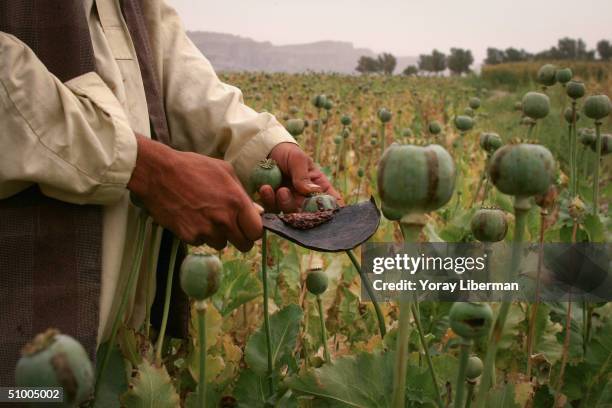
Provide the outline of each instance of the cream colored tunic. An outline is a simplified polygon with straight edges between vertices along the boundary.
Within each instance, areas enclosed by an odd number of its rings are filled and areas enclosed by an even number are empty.
[[[99,342],[108,336],[111,317],[118,306],[118,298],[133,260],[137,210],[129,204],[129,194],[126,187],[135,164],[137,148],[134,131],[150,137],[149,121],[143,84],[133,43],[120,11],[119,0],[84,0],[96,57],[97,73],[89,73],[63,83],[50,73],[28,47],[11,35],[0,32],[0,199],[9,197],[37,183],[45,195],[68,202],[104,205],[103,267],[100,312]],[[244,104],[241,91],[220,81],[209,63],[187,37],[176,11],[162,0],[148,0],[143,2],[158,75],[161,79],[166,111],[174,148],[226,159],[231,162],[243,183],[256,162],[266,157],[277,143],[295,141],[269,113],[257,113]],[[131,326],[138,327],[143,322],[146,272],[142,271],[127,317]]]

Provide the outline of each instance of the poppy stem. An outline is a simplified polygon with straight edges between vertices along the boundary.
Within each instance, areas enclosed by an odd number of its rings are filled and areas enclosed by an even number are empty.
[[[422,327],[420,319],[419,312],[417,309],[417,305],[416,301],[410,304],[414,320],[417,327],[417,331],[420,339],[420,342],[424,352],[434,387],[439,408],[444,406],[442,399],[436,374],[434,369],[432,360],[429,351]]]
[[[497,350],[511,305],[511,299],[505,299],[502,303],[489,340],[487,352],[485,357],[483,374],[477,397],[477,407],[480,408],[484,407],[487,392],[494,383],[495,371],[495,361]],[[512,251],[512,257],[508,272],[507,282],[513,282],[518,273],[521,259],[521,253],[527,215],[531,205],[529,197],[522,197],[516,196],[514,204],[515,220],[515,226]]]
[[[599,210],[599,170],[601,158],[601,153],[602,141],[600,129],[601,123],[600,121],[595,121],[596,137],[596,155],[594,163],[593,178],[593,198],[592,202],[593,208],[593,214],[597,217]]]
[[[205,301],[196,301],[196,307],[198,318],[198,327],[199,359],[199,373],[198,396],[198,408],[205,408],[206,404],[206,347],[207,349],[206,340],[206,326],[205,322],[206,310],[207,309]]]
[[[460,348],[461,350],[459,364],[458,374],[456,382],[456,392],[454,402],[454,408],[461,408],[463,405],[464,394],[466,378],[466,374],[468,362],[470,351],[472,344],[471,340],[466,339],[462,339]]]
[[[324,315],[323,310],[322,301],[319,295],[317,295],[316,298],[319,315],[320,319],[321,331],[321,339],[323,343],[324,349],[324,356],[327,363],[331,363],[331,358],[329,349],[328,344],[327,331],[326,331]]]
[[[156,346],[156,363],[161,366],[162,358],[162,349],[168,321],[169,311],[172,291],[173,279],[178,249],[180,241],[177,237],[173,237],[169,266],[168,267],[166,287],[162,319],[160,330]]]
[[[361,267],[353,252],[351,250],[347,250],[346,252],[353,265],[358,272],[362,280],[362,284],[365,285],[366,292],[371,300],[374,307],[378,322],[379,326],[379,332],[381,336],[381,340],[386,334],[386,329],[384,317],[374,293],[371,282],[365,273],[363,272]]]
[[[270,396],[274,394],[273,373],[272,347],[271,342],[271,331],[269,319],[269,304],[268,299],[269,295],[268,286],[267,259],[267,232],[264,228],[262,239],[262,259],[261,264],[263,291],[263,298],[264,328],[266,337],[267,357],[267,373],[269,390]]]

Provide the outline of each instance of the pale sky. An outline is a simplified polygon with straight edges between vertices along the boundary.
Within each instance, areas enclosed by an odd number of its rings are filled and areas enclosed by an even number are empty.
[[[434,47],[447,53],[451,46],[471,49],[478,63],[485,57],[487,47],[505,48],[512,46],[534,52],[549,48],[562,36],[581,37],[592,49],[601,38],[612,40],[612,0],[353,0],[166,0],[176,8],[183,19],[187,29],[229,33],[252,38],[258,41],[269,41],[277,45],[292,44],[326,40],[350,41],[357,47],[365,47],[377,52],[388,51],[400,56],[415,56],[422,53],[429,53]]]

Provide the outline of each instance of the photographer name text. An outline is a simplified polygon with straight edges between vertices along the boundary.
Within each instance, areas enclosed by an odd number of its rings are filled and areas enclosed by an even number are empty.
[[[428,291],[445,292],[468,291],[520,291],[519,284],[515,282],[479,282],[469,279],[463,279],[451,282],[436,282],[425,279],[419,279],[415,281],[409,280],[401,280],[393,282],[386,282],[382,280],[374,280],[372,284],[374,290],[379,291]]]

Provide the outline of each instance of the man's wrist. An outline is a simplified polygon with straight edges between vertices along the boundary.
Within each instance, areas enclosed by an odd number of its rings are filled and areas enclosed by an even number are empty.
[[[158,142],[152,140],[142,135],[136,134],[137,146],[137,153],[136,164],[134,168],[130,179],[126,188],[139,197],[145,197],[150,188],[151,175],[163,171],[167,158],[170,149],[166,146]]]

